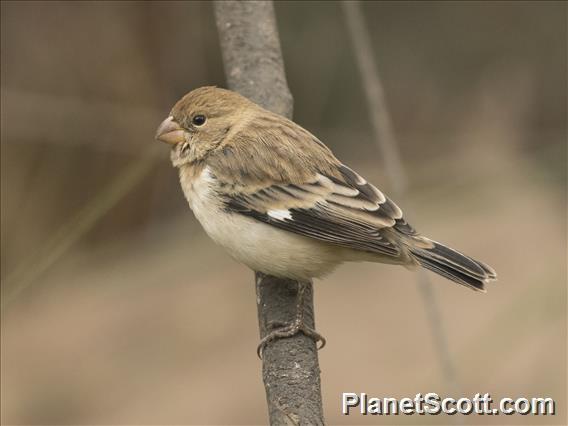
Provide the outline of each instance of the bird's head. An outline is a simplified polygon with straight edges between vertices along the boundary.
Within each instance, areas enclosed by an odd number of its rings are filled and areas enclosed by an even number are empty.
[[[166,119],[162,122],[157,131],[156,140],[172,145],[171,157],[175,167],[202,160],[212,151],[221,145],[231,130],[251,111],[255,109],[256,105],[242,96],[232,91],[214,87],[201,87],[190,92],[177,102]]]

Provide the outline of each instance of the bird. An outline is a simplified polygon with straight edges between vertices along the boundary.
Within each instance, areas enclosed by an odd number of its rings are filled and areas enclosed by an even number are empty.
[[[275,330],[261,341],[258,356],[270,341],[302,332],[325,345],[325,338],[303,324],[303,295],[305,284],[330,273],[341,263],[363,261],[400,265],[412,269],[422,267],[475,291],[485,292],[487,283],[497,279],[496,271],[488,265],[421,234],[406,221],[402,211],[389,197],[355,171],[340,161],[322,141],[298,124],[278,114],[267,110],[236,92],[213,86],[205,86],[190,91],[176,103],[167,117],[158,127],[155,139],[171,146],[170,158],[173,166],[178,169],[181,188],[193,213],[211,239],[226,250],[230,256],[257,272],[297,281],[299,286],[296,320]]]

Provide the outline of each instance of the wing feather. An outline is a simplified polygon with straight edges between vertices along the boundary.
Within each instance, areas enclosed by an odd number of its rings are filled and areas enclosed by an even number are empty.
[[[400,242],[401,238],[420,238],[404,220],[401,209],[375,187],[354,171],[337,160],[329,150],[315,137],[294,123],[268,115],[263,120],[251,122],[248,129],[263,136],[235,134],[231,141],[231,149],[221,148],[207,160],[215,179],[220,182],[217,191],[227,211],[247,216],[284,230],[348,248],[398,257],[404,256],[406,250]]]
[[[379,253],[394,257],[401,256],[400,246],[388,238],[388,233],[382,231],[396,225],[396,219],[389,215],[388,211],[395,211],[389,204],[389,200],[377,194],[378,190],[367,189],[366,194],[345,183],[335,182],[319,173],[312,181],[305,184],[273,184],[252,193],[243,192],[222,194],[226,209],[230,212],[242,214],[284,230],[356,250]],[[370,199],[368,194],[372,194],[375,199]]]

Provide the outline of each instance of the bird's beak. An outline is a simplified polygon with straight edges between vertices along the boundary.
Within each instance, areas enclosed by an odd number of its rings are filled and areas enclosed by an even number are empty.
[[[185,141],[185,132],[181,126],[174,120],[172,116],[168,116],[160,125],[157,130],[155,138],[159,141],[174,145]]]

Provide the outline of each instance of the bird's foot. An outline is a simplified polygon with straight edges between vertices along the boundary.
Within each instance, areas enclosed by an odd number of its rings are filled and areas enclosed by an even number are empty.
[[[318,350],[323,348],[326,344],[326,340],[323,336],[313,329],[305,325],[302,319],[298,318],[291,323],[277,322],[272,322],[270,325],[273,330],[261,340],[257,348],[257,354],[261,360],[263,352],[267,345],[272,341],[293,336],[299,333],[302,333],[316,342],[316,347],[319,342]]]

